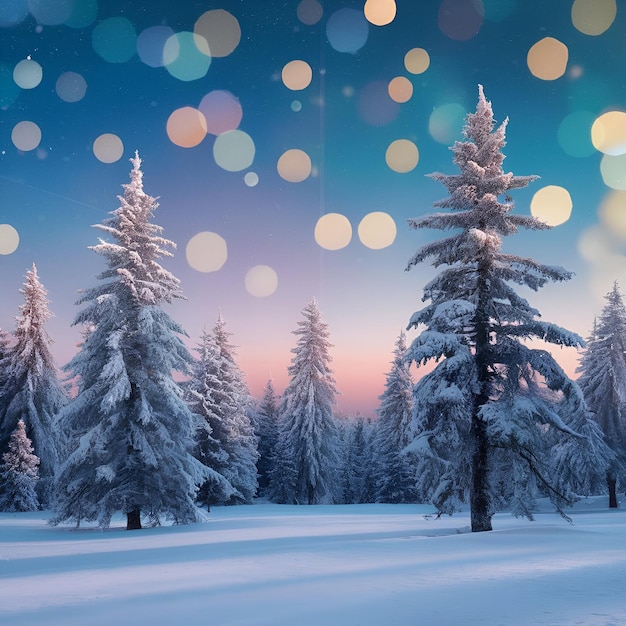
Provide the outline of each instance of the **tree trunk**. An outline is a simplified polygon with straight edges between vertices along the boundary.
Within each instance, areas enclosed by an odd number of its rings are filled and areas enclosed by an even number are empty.
[[[475,414],[472,422],[471,433],[473,446],[472,457],[472,472],[470,490],[470,502],[471,528],[472,532],[492,531],[488,472],[489,468],[488,447],[488,442],[485,423]]]
[[[609,496],[609,508],[618,508],[618,505],[616,491],[616,479],[610,472],[607,476],[607,481]]]
[[[129,530],[142,529],[141,523],[140,510],[134,510],[127,513],[127,525],[126,529]]]

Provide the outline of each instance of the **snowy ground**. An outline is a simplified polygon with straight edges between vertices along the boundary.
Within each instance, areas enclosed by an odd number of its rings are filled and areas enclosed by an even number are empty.
[[[106,531],[47,526],[45,513],[0,514],[0,623],[4,626],[94,625],[119,626],[205,624],[213,626],[266,625],[276,626],[463,625],[626,625],[626,511],[605,509],[606,499],[583,501],[574,508],[572,526],[552,513],[540,513],[534,523],[498,514],[491,533],[469,534],[467,515],[441,519],[425,517],[430,507],[407,505],[368,505],[295,507],[264,504],[213,509],[206,523],[183,527],[166,527],[127,532],[119,525]]]

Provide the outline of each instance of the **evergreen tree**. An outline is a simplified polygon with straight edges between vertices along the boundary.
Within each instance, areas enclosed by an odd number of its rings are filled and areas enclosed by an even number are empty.
[[[495,130],[492,109],[480,88],[476,112],[467,116],[464,132],[467,141],[456,142],[452,148],[459,175],[431,174],[446,187],[450,195],[434,205],[449,210],[410,221],[410,227],[457,231],[447,237],[422,246],[409,262],[407,269],[430,258],[434,267],[446,266],[425,288],[423,300],[430,302],[412,316],[408,327],[422,330],[407,352],[410,361],[420,365],[434,360],[436,368],[421,378],[414,389],[415,413],[413,450],[420,458],[418,469],[422,488],[441,512],[450,512],[469,496],[472,532],[490,530],[492,516],[499,497],[502,468],[514,468],[505,494],[509,502],[517,502],[513,512],[530,515],[533,494],[527,490],[532,481],[537,481],[553,500],[559,512],[569,501],[568,488],[550,476],[552,447],[556,436],[575,438],[580,445],[588,445],[587,440],[570,428],[586,410],[580,390],[565,374],[547,350],[530,348],[523,340],[538,339],[561,346],[579,346],[583,341],[576,335],[554,325],[539,320],[539,312],[515,292],[510,282],[537,290],[548,282],[570,279],[570,272],[501,251],[502,237],[516,233],[519,228],[542,230],[550,227],[533,217],[510,214],[514,205],[507,192],[527,186],[535,176],[515,176],[502,170],[506,121]]]
[[[100,284],[85,291],[77,304],[84,306],[73,321],[87,329],[81,349],[65,368],[78,377],[77,395],[61,414],[59,422],[66,441],[68,456],[58,473],[54,523],[70,520],[96,521],[106,528],[116,510],[126,514],[128,529],[141,528],[141,515],[148,515],[156,524],[163,513],[178,524],[192,522],[198,518],[195,497],[197,486],[211,473],[191,455],[195,423],[178,384],[173,379],[173,371],[186,372],[191,358],[180,337],[185,332],[163,310],[162,305],[182,296],[178,279],[160,265],[159,258],[171,255],[172,242],[162,237],[162,227],[150,223],[157,205],[156,199],[144,192],[140,157],[135,152],[129,183],[123,185],[123,196],[117,196],[121,205],[96,227],[113,241],[100,240],[92,249],[106,260],[107,267],[98,277]]]
[[[617,283],[614,283],[613,288],[605,297],[606,303],[583,352],[578,370],[581,374],[578,381],[588,405],[605,436],[607,442],[614,454],[614,459],[607,471],[606,480],[609,493],[609,506],[613,508],[618,506],[616,491],[618,482],[623,486],[626,482],[626,310]]]
[[[373,453],[372,455],[373,431],[371,422],[361,415],[338,419],[341,459],[340,463],[341,473],[341,494],[340,501],[345,504],[356,503],[365,503],[375,501],[374,479],[372,469]]]
[[[203,424],[199,431],[198,448],[201,461],[224,477],[231,488],[226,490],[221,482],[210,480],[201,487],[198,500],[207,506],[218,503],[250,503],[257,489],[256,469],[257,445],[250,416],[251,399],[241,371],[235,360],[234,348],[229,342],[229,335],[226,331],[224,322],[220,315],[212,334],[204,333],[198,350],[199,358],[192,368],[192,376],[187,387],[192,410],[201,417]]]
[[[406,336],[402,331],[397,340],[391,370],[387,375],[384,392],[379,398],[381,402],[378,412],[379,417],[375,427],[375,444],[376,454],[375,465],[376,497],[378,502],[398,503],[415,502],[417,497],[415,472],[409,456],[403,452],[409,441],[409,430],[413,409],[413,399],[412,394],[413,382],[406,356],[407,347]]]
[[[266,495],[269,485],[271,471],[274,463],[278,433],[277,421],[278,417],[278,398],[275,391],[272,379],[268,379],[264,389],[263,396],[255,413],[254,423],[258,444],[258,451],[259,455],[257,463],[259,494]]]
[[[0,468],[0,510],[10,512],[34,511],[39,509],[39,502],[35,487],[39,478],[38,467],[41,461],[33,452],[32,444],[26,433],[24,421],[19,420],[16,428],[11,435],[8,446],[8,451],[2,455],[3,464]]]
[[[47,293],[39,279],[35,264],[27,273],[26,280],[20,292],[24,297],[24,303],[19,307],[13,345],[7,349],[5,356],[0,364],[4,378],[0,393],[0,450],[6,450],[11,435],[17,427],[20,420],[24,421],[30,435],[36,455],[40,458],[40,479],[37,484],[38,496],[41,503],[47,506],[50,500],[53,477],[58,461],[58,444],[55,426],[56,416],[67,401],[58,381],[57,372],[51,352],[51,340],[46,330],[46,322],[53,316],[48,307]]]
[[[288,369],[290,381],[283,394],[279,412],[279,439],[277,447],[277,467],[273,475],[274,480],[280,478],[283,484],[272,486],[273,498],[278,501],[306,504],[328,503],[334,500],[338,469],[337,446],[337,430],[333,413],[334,400],[337,393],[333,376],[329,366],[331,360],[328,326],[322,319],[317,303],[314,299],[302,312],[304,319],[298,323],[299,328],[292,333],[298,337],[291,364]]]

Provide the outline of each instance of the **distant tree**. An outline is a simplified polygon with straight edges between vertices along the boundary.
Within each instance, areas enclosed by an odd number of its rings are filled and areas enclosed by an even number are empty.
[[[372,469],[373,461],[373,429],[371,421],[361,415],[349,416],[351,417],[337,419],[339,434],[340,470],[341,480],[340,478],[341,492],[339,501],[346,504],[355,503],[366,503],[375,501],[375,493],[374,478]]]
[[[315,299],[301,311],[305,319],[298,323],[299,328],[292,333],[298,337],[291,364],[288,369],[290,381],[283,394],[279,410],[279,438],[277,448],[277,466],[273,474],[274,481],[280,477],[282,484],[272,486],[273,498],[279,501],[307,504],[327,503],[334,501],[338,469],[337,446],[337,430],[333,413],[333,406],[337,392],[330,365],[328,325],[323,321]]]
[[[617,484],[626,485],[626,310],[617,282],[605,297],[606,303],[595,325],[581,358],[578,370],[580,374],[578,381],[588,405],[605,436],[607,442],[614,454],[614,459],[607,471],[606,479],[609,495],[609,507],[614,508],[618,506],[617,495]]]
[[[58,381],[57,372],[51,352],[51,340],[46,330],[46,322],[53,316],[48,307],[47,293],[39,279],[35,264],[27,273],[26,280],[20,292],[24,297],[24,303],[19,307],[13,344],[6,348],[6,334],[3,338],[5,355],[0,364],[3,374],[3,383],[0,389],[0,450],[6,450],[11,435],[21,419],[28,430],[36,454],[40,460],[40,479],[37,484],[38,498],[45,507],[50,502],[53,477],[58,461],[58,443],[55,425],[56,416],[68,401]]]
[[[269,379],[265,386],[262,398],[255,412],[254,420],[255,432],[258,442],[258,451],[259,455],[257,464],[259,495],[266,495],[269,486],[271,470],[274,464],[278,434],[278,397],[275,391],[272,379]]]
[[[34,511],[39,509],[40,505],[36,491],[36,487],[39,477],[38,468],[40,460],[33,452],[32,444],[26,433],[24,422],[20,419],[10,438],[7,451],[2,456],[3,463],[0,467],[0,510],[10,512]]]
[[[384,392],[380,397],[379,417],[375,424],[375,445],[376,455],[374,461],[376,496],[377,501],[391,503],[416,502],[417,495],[415,469],[409,455],[403,452],[409,441],[409,431],[413,410],[413,382],[406,356],[407,348],[405,332],[401,332],[396,343],[391,369],[387,375]]]
[[[211,481],[203,485],[199,495],[201,502],[208,506],[213,503],[250,503],[257,490],[257,443],[251,419],[251,398],[241,370],[236,363],[234,347],[230,343],[224,320],[220,316],[211,335],[204,333],[200,347],[200,359],[193,368],[189,388],[203,404],[200,408],[193,404],[194,411],[200,414],[208,427],[199,442],[203,462],[223,476],[234,489],[227,495],[221,485]]]
[[[469,496],[472,531],[491,531],[494,508],[499,502],[503,466],[515,469],[508,474],[507,501],[516,503],[514,513],[531,516],[533,492],[528,488],[534,481],[549,495],[559,511],[570,502],[568,487],[551,476],[553,442],[558,437],[571,437],[583,447],[589,441],[570,428],[586,410],[579,387],[569,379],[547,350],[529,348],[526,339],[538,339],[561,346],[580,346],[583,342],[577,335],[538,319],[539,313],[509,286],[510,282],[536,290],[550,281],[563,281],[572,277],[569,272],[501,251],[502,237],[516,233],[519,228],[542,230],[550,227],[534,217],[510,214],[514,206],[507,192],[527,186],[536,177],[507,174],[502,168],[506,121],[495,130],[492,109],[480,86],[477,111],[467,116],[464,132],[467,141],[455,143],[452,148],[459,175],[431,174],[446,187],[450,195],[434,205],[450,210],[410,221],[410,227],[457,231],[450,236],[422,246],[409,262],[407,269],[430,258],[434,267],[446,266],[424,289],[425,307],[413,315],[408,327],[422,330],[408,350],[408,359],[420,366],[432,360],[438,365],[416,383],[414,395],[415,406],[412,449],[420,460],[417,472],[439,512],[450,512]]]
[[[131,161],[130,183],[123,185],[124,195],[118,197],[120,204],[97,228],[112,240],[102,240],[90,249],[105,258],[108,267],[98,276],[101,284],[85,291],[78,303],[85,306],[73,322],[87,328],[81,350],[65,368],[78,377],[77,395],[60,415],[60,426],[67,442],[68,456],[58,473],[54,523],[70,520],[96,521],[105,528],[117,510],[126,515],[128,529],[141,528],[141,515],[147,515],[156,524],[162,513],[179,524],[198,520],[198,510],[195,504],[197,485],[208,478],[210,471],[193,457],[194,418],[172,373],[176,371],[186,373],[191,358],[180,337],[185,332],[163,310],[162,305],[182,297],[178,279],[160,265],[159,258],[171,255],[172,242],[162,237],[162,227],[150,223],[158,202],[143,191],[141,160],[136,152]]]

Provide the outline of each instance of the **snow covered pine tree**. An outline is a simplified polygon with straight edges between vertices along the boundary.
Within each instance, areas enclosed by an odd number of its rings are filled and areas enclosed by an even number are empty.
[[[24,421],[19,420],[16,428],[10,438],[7,452],[2,455],[3,463],[0,467],[0,511],[15,512],[34,511],[39,509],[40,504],[36,491],[36,487],[39,476],[38,471],[40,460],[33,452],[31,441],[26,434]]]
[[[605,296],[606,304],[596,322],[591,336],[588,340],[579,365],[580,376],[578,381],[590,409],[605,435],[608,444],[615,454],[614,460],[608,469],[606,479],[609,492],[609,507],[614,509],[618,506],[616,490],[618,481],[622,487],[626,484],[626,310],[617,283],[614,283],[613,289]]]
[[[472,531],[491,531],[494,506],[508,503],[515,513],[531,517],[537,482],[562,514],[562,504],[568,504],[569,488],[550,475],[552,447],[556,439],[549,432],[573,439],[580,447],[593,445],[572,430],[569,424],[585,422],[586,409],[580,389],[566,375],[547,350],[529,348],[522,340],[536,338],[562,346],[579,346],[583,341],[576,335],[554,325],[538,320],[539,314],[507,284],[512,282],[537,290],[549,281],[563,281],[572,277],[569,272],[501,251],[501,237],[513,234],[520,228],[542,230],[550,227],[533,217],[510,214],[514,206],[507,192],[527,186],[536,176],[515,176],[502,170],[506,121],[495,130],[492,109],[480,86],[476,112],[467,116],[464,134],[468,141],[456,142],[452,148],[459,175],[431,174],[450,194],[434,206],[452,210],[410,220],[410,227],[459,231],[448,237],[422,246],[408,263],[407,269],[430,258],[434,267],[447,266],[424,289],[425,308],[413,314],[408,327],[422,330],[407,352],[409,360],[419,365],[435,360],[436,368],[422,377],[415,386],[414,439],[409,448],[420,458],[418,470],[424,489],[440,513],[450,513],[469,496]]]
[[[255,433],[258,440],[258,452],[259,456],[257,464],[259,495],[263,496],[267,494],[270,480],[270,474],[275,461],[275,453],[278,434],[278,399],[271,377],[265,385],[262,398],[254,414]]]
[[[299,328],[293,332],[298,338],[291,364],[288,369],[290,381],[283,394],[279,412],[279,435],[276,464],[272,476],[272,498],[279,502],[305,504],[331,503],[335,498],[335,489],[338,476],[337,431],[333,413],[334,399],[337,393],[333,376],[329,366],[331,359],[329,354],[328,327],[322,318],[315,299],[302,312],[304,319],[298,323]]]
[[[180,338],[183,331],[160,306],[181,296],[178,279],[160,265],[158,259],[172,254],[166,249],[175,245],[161,236],[162,228],[151,223],[157,200],[143,191],[141,160],[135,152],[129,183],[124,185],[119,207],[96,227],[115,241],[109,242],[102,239],[92,249],[105,258],[108,268],[99,275],[100,285],[87,290],[77,304],[86,305],[73,321],[87,329],[81,350],[65,368],[78,376],[78,394],[61,414],[59,422],[66,439],[68,455],[58,474],[54,523],[70,520],[96,521],[105,528],[117,510],[126,514],[128,529],[141,528],[141,514],[147,515],[157,524],[161,512],[179,524],[195,521],[199,512],[194,502],[197,486],[208,478],[211,471],[194,458],[191,452],[195,425],[192,414],[172,376],[173,371],[186,372],[191,357]]]
[[[52,315],[48,308],[47,293],[39,278],[35,264],[31,270],[27,271],[23,287],[20,291],[24,297],[24,303],[20,306],[14,333],[15,343],[8,348],[1,365],[4,379],[0,392],[0,452],[5,451],[11,435],[17,427],[19,420],[23,420],[31,438],[35,453],[40,458],[39,479],[36,486],[40,503],[46,507],[50,502],[53,478],[58,462],[58,444],[55,422],[58,413],[67,401],[58,381],[57,372],[50,349],[52,342],[45,329],[45,325]]]

